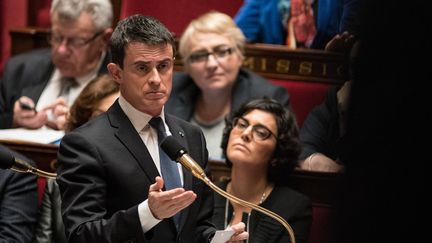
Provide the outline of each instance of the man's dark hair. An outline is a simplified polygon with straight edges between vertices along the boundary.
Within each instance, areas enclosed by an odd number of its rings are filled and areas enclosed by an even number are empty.
[[[168,44],[172,46],[173,50],[173,54],[175,57],[175,41],[172,33],[158,20],[152,17],[138,14],[137,15],[133,15],[120,21],[112,34],[109,45],[110,49],[112,62],[117,64],[123,69],[123,62],[125,54],[125,49],[128,44],[132,42],[136,42],[143,43],[147,45],[155,45]]]

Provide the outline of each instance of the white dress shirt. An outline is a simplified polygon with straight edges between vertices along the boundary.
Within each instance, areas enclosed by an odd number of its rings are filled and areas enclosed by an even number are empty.
[[[151,116],[136,109],[125,99],[120,94],[119,100],[119,104],[122,109],[131,122],[137,132],[141,138],[148,150],[159,173],[161,175],[159,153],[159,148],[157,135],[157,131],[148,124],[152,117]],[[138,205],[138,211],[139,217],[144,234],[145,233],[161,221],[155,218],[151,212],[148,205],[148,199]],[[173,135],[166,124],[163,109],[160,115],[164,123],[167,136]],[[178,168],[182,185],[183,185],[183,175],[181,165],[177,163]]]

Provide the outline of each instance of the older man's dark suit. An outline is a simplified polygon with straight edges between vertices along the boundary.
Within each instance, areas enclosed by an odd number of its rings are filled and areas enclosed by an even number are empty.
[[[194,203],[182,211],[179,235],[171,218],[162,221],[145,234],[143,233],[138,216],[138,204],[147,199],[149,186],[155,182],[155,177],[159,175],[154,163],[145,145],[129,120],[116,101],[113,106],[104,114],[94,119],[82,127],[66,135],[62,140],[59,152],[58,182],[62,195],[62,204],[63,218],[67,234],[70,242],[192,242],[208,242],[208,238],[215,230],[210,222],[213,199],[212,193],[204,183],[193,177],[189,171],[183,170],[185,190],[193,190],[198,196]],[[203,168],[207,167],[207,152],[202,131],[192,125],[170,115],[165,115],[166,122],[174,136],[185,146],[189,153]]]
[[[51,58],[51,49],[41,49],[14,56],[8,61],[5,67],[2,80],[0,80],[0,128],[9,128],[12,126],[13,112],[13,107],[16,100],[22,96],[28,96],[36,103],[44,90],[55,68]],[[109,59],[107,54],[99,70],[99,74],[103,73],[107,73],[107,66]]]

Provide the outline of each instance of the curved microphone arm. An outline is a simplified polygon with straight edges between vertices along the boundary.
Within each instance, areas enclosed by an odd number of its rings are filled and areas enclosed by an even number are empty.
[[[10,169],[17,172],[26,173],[31,173],[36,175],[39,176],[47,178],[55,179],[57,175],[56,173],[52,173],[41,170],[34,167],[25,161],[15,158],[14,164]]]
[[[243,200],[232,195],[223,190],[214,184],[206,175],[203,169],[183,150],[178,153],[182,155],[175,161],[179,162],[184,166],[191,171],[194,176],[202,181],[219,194],[235,203],[252,208],[278,221],[285,227],[289,234],[290,239],[292,243],[295,243],[295,235],[293,230],[291,226],[282,217],[275,213],[267,209],[250,202]]]

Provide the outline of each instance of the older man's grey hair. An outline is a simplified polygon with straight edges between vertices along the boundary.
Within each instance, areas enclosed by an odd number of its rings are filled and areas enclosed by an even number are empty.
[[[113,18],[113,12],[112,5],[110,0],[53,0],[52,3],[50,12],[52,20],[56,13],[60,19],[73,21],[78,19],[82,13],[86,12],[90,14],[92,18],[93,23],[97,30],[102,30],[111,27]]]

